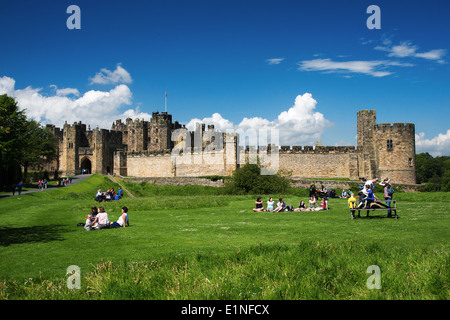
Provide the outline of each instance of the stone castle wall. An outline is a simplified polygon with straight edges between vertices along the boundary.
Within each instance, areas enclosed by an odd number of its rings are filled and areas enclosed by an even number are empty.
[[[89,167],[91,173],[113,173],[124,176],[145,177],[195,177],[211,175],[229,176],[240,166],[246,163],[256,163],[254,148],[238,146],[239,135],[217,132],[212,125],[198,124],[195,132],[190,132],[176,122],[172,123],[172,116],[164,112],[160,114],[155,112],[150,121],[127,119],[125,123],[119,120],[112,124],[112,130],[100,129],[91,130],[80,122],[72,125],[65,124],[62,130],[50,125],[58,140],[59,159],[51,164],[65,175],[79,174],[83,168]],[[266,146],[267,153],[259,153],[259,161],[263,160],[263,167],[270,163],[280,170],[290,171],[295,178],[347,178],[353,180],[376,177],[389,177],[398,183],[415,184],[415,131],[414,124],[395,123],[391,124],[376,124],[376,110],[360,110],[357,114],[357,147],[340,147],[324,146]],[[200,140],[202,146],[201,155],[194,152],[190,154],[182,147],[189,143],[191,148],[197,147]],[[184,129],[184,133],[172,141],[172,133],[179,128]],[[271,156],[276,153],[276,161]]]

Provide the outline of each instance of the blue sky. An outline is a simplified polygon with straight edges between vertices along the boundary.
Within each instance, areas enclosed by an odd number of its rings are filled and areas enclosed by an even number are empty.
[[[91,125],[109,128],[114,119],[130,117],[148,118],[153,111],[164,111],[164,92],[168,95],[167,106],[174,119],[189,126],[197,121],[214,122],[218,128],[243,128],[274,127],[280,130],[280,143],[288,145],[314,145],[318,140],[325,145],[356,145],[356,111],[363,109],[377,109],[377,122],[415,122],[417,152],[429,152],[435,155],[450,155],[450,127],[448,120],[450,101],[450,40],[449,3],[445,1],[252,1],[248,0],[234,1],[26,1],[13,1],[0,1],[0,32],[2,43],[0,54],[0,92],[15,96],[21,107],[27,109],[29,115],[45,123],[61,124],[80,120]],[[69,30],[65,24],[70,15],[65,10],[73,3],[81,8],[81,30]],[[366,22],[371,14],[366,13],[367,6],[375,4],[381,9],[381,29],[367,29]]]

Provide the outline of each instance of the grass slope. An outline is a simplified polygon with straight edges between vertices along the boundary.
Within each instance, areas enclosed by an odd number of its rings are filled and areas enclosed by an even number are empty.
[[[344,199],[331,199],[329,205],[332,209],[325,212],[257,213],[251,211],[254,205],[255,196],[231,196],[215,194],[216,190],[199,186],[169,187],[146,185],[126,185],[136,197],[102,204],[113,222],[119,217],[121,207],[125,205],[129,208],[131,227],[87,232],[76,224],[83,221],[92,205],[100,205],[92,200],[97,189],[119,188],[117,184],[102,176],[95,175],[84,181],[68,187],[1,199],[0,254],[0,299],[263,299],[448,299],[450,282],[448,240],[450,195],[446,193],[397,193],[399,220],[385,218],[385,212],[372,214],[371,218],[351,219]],[[82,290],[69,291],[66,287],[66,270],[72,264],[81,268]],[[382,290],[369,290],[365,283],[370,274],[365,272],[371,264],[379,266],[382,273]],[[297,195],[284,195],[287,204],[298,205],[300,200],[307,200]]]

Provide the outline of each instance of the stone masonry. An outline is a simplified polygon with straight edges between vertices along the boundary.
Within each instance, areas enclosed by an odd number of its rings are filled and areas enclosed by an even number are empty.
[[[212,175],[229,176],[240,166],[249,161],[250,149],[239,146],[239,135],[216,131],[212,125],[197,124],[196,131],[189,131],[177,122],[172,122],[172,115],[165,112],[153,112],[150,121],[126,119],[125,123],[119,120],[112,124],[111,130],[97,128],[93,130],[80,122],[70,125],[66,123],[62,129],[48,124],[57,138],[59,157],[46,169],[59,171],[64,175],[78,174],[85,170],[90,173],[105,174],[109,173],[123,176],[164,178],[169,177],[198,177]],[[345,178],[353,180],[376,177],[388,177],[396,183],[415,184],[415,125],[408,123],[388,123],[376,124],[376,110],[359,110],[357,114],[357,146],[267,146],[269,152],[278,148],[278,169],[291,172],[293,178]]]

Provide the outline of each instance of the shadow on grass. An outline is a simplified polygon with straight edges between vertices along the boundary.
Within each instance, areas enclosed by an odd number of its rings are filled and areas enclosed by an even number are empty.
[[[20,244],[34,242],[44,242],[42,243],[53,241],[63,241],[64,239],[61,232],[68,232],[65,230],[65,226],[59,225],[47,225],[45,226],[21,227],[17,228],[5,227],[0,227],[0,246],[8,246],[14,244]]]

